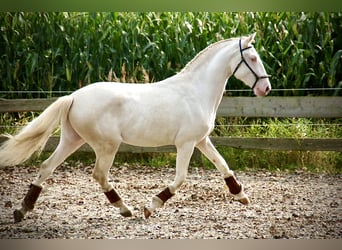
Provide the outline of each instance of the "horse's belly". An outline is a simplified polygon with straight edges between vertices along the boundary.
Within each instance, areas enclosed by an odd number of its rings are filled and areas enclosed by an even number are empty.
[[[161,119],[158,121],[149,123],[148,121],[140,122],[126,126],[121,128],[121,137],[123,142],[127,144],[138,146],[153,147],[157,146],[170,145],[174,145],[181,144],[188,141],[193,141],[198,142],[201,140],[211,132],[212,128],[209,123],[198,123],[194,124],[189,122],[190,121],[185,122],[177,121],[173,119],[169,120],[170,119]]]
[[[122,129],[121,134],[122,140],[124,143],[137,146],[152,147],[167,145],[171,145],[174,144],[175,139],[176,135],[176,131],[174,131],[171,129],[166,129],[168,128],[161,129],[161,127],[148,128],[144,127],[138,129],[126,127],[127,128]]]

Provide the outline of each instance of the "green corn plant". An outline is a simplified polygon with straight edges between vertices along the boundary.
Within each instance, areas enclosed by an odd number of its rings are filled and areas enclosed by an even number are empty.
[[[314,93],[319,95],[340,94],[327,89],[341,86],[341,29],[342,13],[254,12],[231,13],[193,12],[182,13],[176,12],[83,13],[74,12],[62,13],[0,13],[0,57],[1,91],[40,91],[45,92],[40,94],[28,94],[27,97],[51,96],[54,91],[73,91],[80,87],[95,81],[107,81],[109,72],[113,72],[119,80],[134,82],[155,81],[161,80],[176,73],[201,50],[213,42],[230,37],[237,37],[255,32],[259,33],[255,46],[261,55],[268,73],[273,74],[272,81],[273,88],[283,89],[316,88],[326,88],[327,91]],[[228,84],[230,89],[240,89],[244,86],[232,77]],[[309,93],[295,91],[275,92],[272,95],[304,95]],[[6,97],[21,97],[17,95],[6,94]],[[245,95],[244,92],[234,94]]]

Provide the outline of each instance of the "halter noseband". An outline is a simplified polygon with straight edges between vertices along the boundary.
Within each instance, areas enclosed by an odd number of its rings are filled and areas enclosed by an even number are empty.
[[[236,67],[232,75],[235,75],[236,72],[242,63],[246,63],[245,64],[251,72],[252,72],[256,79],[252,87],[253,90],[259,80],[262,79],[271,77],[269,76],[271,75],[258,76],[258,75],[250,66],[245,59],[243,55],[243,51],[247,50],[248,49],[252,48],[252,46],[246,47],[247,48],[242,48],[241,43],[241,39],[240,37],[239,44],[240,52],[241,56],[241,60]]]

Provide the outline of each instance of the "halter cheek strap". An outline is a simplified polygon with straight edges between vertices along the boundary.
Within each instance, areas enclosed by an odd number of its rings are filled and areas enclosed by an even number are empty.
[[[252,87],[252,89],[254,89],[257,83],[260,79],[269,78],[270,76],[271,75],[258,76],[258,75],[250,66],[245,59],[243,55],[243,51],[247,50],[253,47],[251,46],[244,48],[242,48],[241,43],[241,37],[239,40],[239,46],[241,58],[241,60],[236,67],[232,75],[236,75],[235,74],[242,63],[246,63],[245,64],[247,67],[252,73],[255,77],[256,78],[254,83]]]

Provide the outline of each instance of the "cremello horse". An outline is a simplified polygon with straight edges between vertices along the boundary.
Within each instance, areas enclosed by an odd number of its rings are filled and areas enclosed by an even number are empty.
[[[132,215],[131,211],[108,181],[109,170],[121,143],[125,143],[138,146],[152,146],[175,145],[177,150],[176,167],[176,175],[173,183],[152,198],[151,202],[144,210],[145,219],[149,217],[153,211],[160,207],[176,193],[186,178],[190,158],[196,146],[217,168],[222,174],[232,196],[243,204],[248,204],[249,200],[241,183],[237,180],[225,161],[215,148],[208,137],[214,127],[216,112],[222,98],[227,79],[233,75],[252,88],[257,96],[266,96],[272,88],[264,67],[260,58],[253,46],[255,34],[246,37],[229,39],[217,42],[209,46],[202,51],[179,73],[162,81],[151,84],[129,84],[102,82],[95,83],[80,89],[69,95],[60,98],[52,104],[38,117],[31,122],[16,135],[12,136],[0,147],[0,166],[16,165],[26,160],[36,151],[43,149],[48,138],[61,122],[61,138],[58,146],[52,155],[42,163],[37,179],[31,184],[20,209],[14,211],[15,222],[21,221],[27,212],[32,210],[37,199],[42,189],[42,184],[65,159],[82,145],[88,143],[96,153],[96,163],[93,172],[93,177],[101,186],[105,194],[111,203],[120,210],[121,215],[127,217]]]

